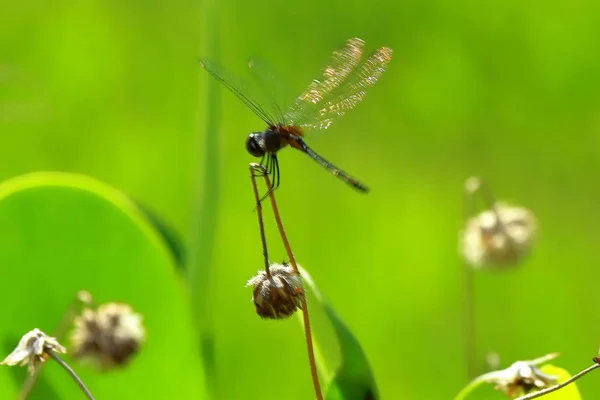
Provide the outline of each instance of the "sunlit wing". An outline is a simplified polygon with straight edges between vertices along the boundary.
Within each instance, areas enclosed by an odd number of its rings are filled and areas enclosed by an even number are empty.
[[[304,128],[322,130],[329,128],[332,123],[337,119],[341,117],[351,110],[362,101],[366,94],[368,88],[376,83],[381,77],[385,71],[392,57],[392,49],[384,47],[378,49],[359,67],[353,68],[351,74],[340,84],[339,84],[317,103],[311,113],[306,113],[294,123]]]
[[[329,65],[322,70],[322,76],[318,79],[313,80],[307,88],[295,101],[286,113],[286,123],[291,125],[310,117],[321,108],[318,104],[343,83],[356,67],[359,63],[363,53],[364,41],[358,38],[353,38],[348,40],[343,48],[333,52]]]
[[[199,62],[204,69],[233,93],[250,109],[268,125],[272,125],[276,124],[278,120],[276,118],[277,112],[273,110],[268,110],[264,108],[268,105],[266,101],[261,102],[257,101],[259,90],[248,83],[242,81],[237,78],[231,73],[217,63],[213,61],[205,59],[200,59]]]
[[[385,47],[379,49],[371,56],[366,61],[360,68],[355,70],[351,77],[325,100],[316,114],[304,121],[298,121],[301,127],[318,130],[328,129],[335,120],[343,116],[349,111],[356,107],[363,99],[367,93],[367,89],[377,83],[385,71],[392,57],[392,49]]]

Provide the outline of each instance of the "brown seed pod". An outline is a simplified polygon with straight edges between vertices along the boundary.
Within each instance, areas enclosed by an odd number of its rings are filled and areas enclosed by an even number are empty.
[[[100,306],[97,310],[84,309],[82,313],[74,319],[75,327],[70,336],[74,359],[86,359],[94,361],[104,370],[126,364],[129,360],[138,350],[145,337],[145,330],[142,324],[142,316],[134,312],[128,304],[108,303]]]
[[[276,319],[283,319],[293,315],[297,308],[301,309],[304,298],[304,289],[302,279],[290,266],[283,264],[271,264],[269,277],[265,271],[259,271],[258,275],[249,280],[245,286],[253,286],[253,295],[252,300],[255,304],[256,312],[261,318]]]

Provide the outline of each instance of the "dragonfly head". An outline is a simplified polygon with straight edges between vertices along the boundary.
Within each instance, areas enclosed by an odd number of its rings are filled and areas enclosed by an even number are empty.
[[[262,137],[264,132],[253,132],[248,135],[246,142],[246,148],[248,152],[252,155],[256,157],[262,157],[265,153],[265,151],[261,145]]]

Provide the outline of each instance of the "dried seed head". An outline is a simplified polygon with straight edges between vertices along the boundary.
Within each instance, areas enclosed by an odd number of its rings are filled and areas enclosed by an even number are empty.
[[[32,376],[41,363],[47,360],[49,356],[47,352],[50,351],[57,353],[66,353],[66,349],[54,338],[48,336],[37,328],[24,335],[17,346],[0,364],[11,366],[18,365],[23,366],[28,365],[28,371]]]
[[[129,360],[138,350],[145,337],[145,329],[142,323],[142,316],[134,312],[128,304],[108,303],[100,306],[97,310],[84,309],[80,315],[75,318],[75,327],[71,334],[70,339],[73,350],[73,358],[78,359],[85,359],[95,361],[103,370],[126,364]]]
[[[254,302],[257,314],[262,318],[277,319],[283,319],[289,317],[295,312],[297,308],[302,308],[302,303],[304,299],[304,291],[302,279],[291,267],[285,264],[271,264],[269,269],[271,276],[267,276],[266,271],[259,271],[258,275],[254,277],[247,282],[246,286],[253,286],[253,294],[252,301]]]
[[[485,374],[483,377],[486,382],[495,384],[495,388],[504,391],[510,398],[534,391],[540,390],[556,384],[558,377],[544,373],[536,366],[558,356],[558,354],[552,353],[534,360],[522,361],[518,361],[514,363],[509,367],[503,370],[495,371]]]
[[[467,262],[475,268],[488,267],[499,267],[518,264],[530,251],[537,228],[537,224],[533,215],[529,210],[516,206],[510,206],[503,203],[498,203],[493,210],[487,210],[469,219],[462,234],[461,250]]]

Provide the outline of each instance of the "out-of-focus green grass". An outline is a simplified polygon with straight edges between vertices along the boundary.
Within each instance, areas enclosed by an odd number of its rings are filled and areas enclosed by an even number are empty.
[[[373,190],[367,197],[353,192],[300,153],[285,149],[280,156],[282,186],[276,193],[294,252],[357,336],[370,359],[382,398],[451,398],[465,382],[461,335],[461,279],[457,245],[463,179],[472,174],[483,175],[498,196],[533,208],[540,221],[539,244],[523,268],[502,274],[480,274],[476,279],[479,355],[491,349],[501,354],[504,365],[557,350],[563,354],[556,363],[573,373],[587,365],[600,339],[597,321],[597,243],[600,231],[596,179],[600,164],[600,54],[597,49],[600,32],[600,5],[589,0],[576,2],[460,1],[300,2],[293,4],[262,0],[220,3],[221,63],[241,74],[250,55],[260,56],[277,68],[293,90],[300,91],[323,67],[331,51],[353,36],[364,38],[371,49],[384,44],[396,50],[390,69],[361,105],[327,132],[309,138],[314,149],[366,182]],[[89,174],[123,190],[158,211],[188,239],[203,141],[200,130],[206,117],[202,91],[209,77],[195,62],[202,52],[202,3],[180,0],[172,2],[93,1],[1,3],[0,13],[0,179],[43,168]],[[217,371],[221,398],[306,399],[312,395],[302,333],[296,321],[266,322],[255,316],[245,281],[263,264],[246,164],[253,160],[244,149],[245,134],[264,126],[230,93],[222,92],[220,133],[220,174],[222,188],[214,276]],[[267,235],[273,260],[285,258],[271,219],[267,220]],[[579,383],[583,396],[600,388],[593,378]]]

